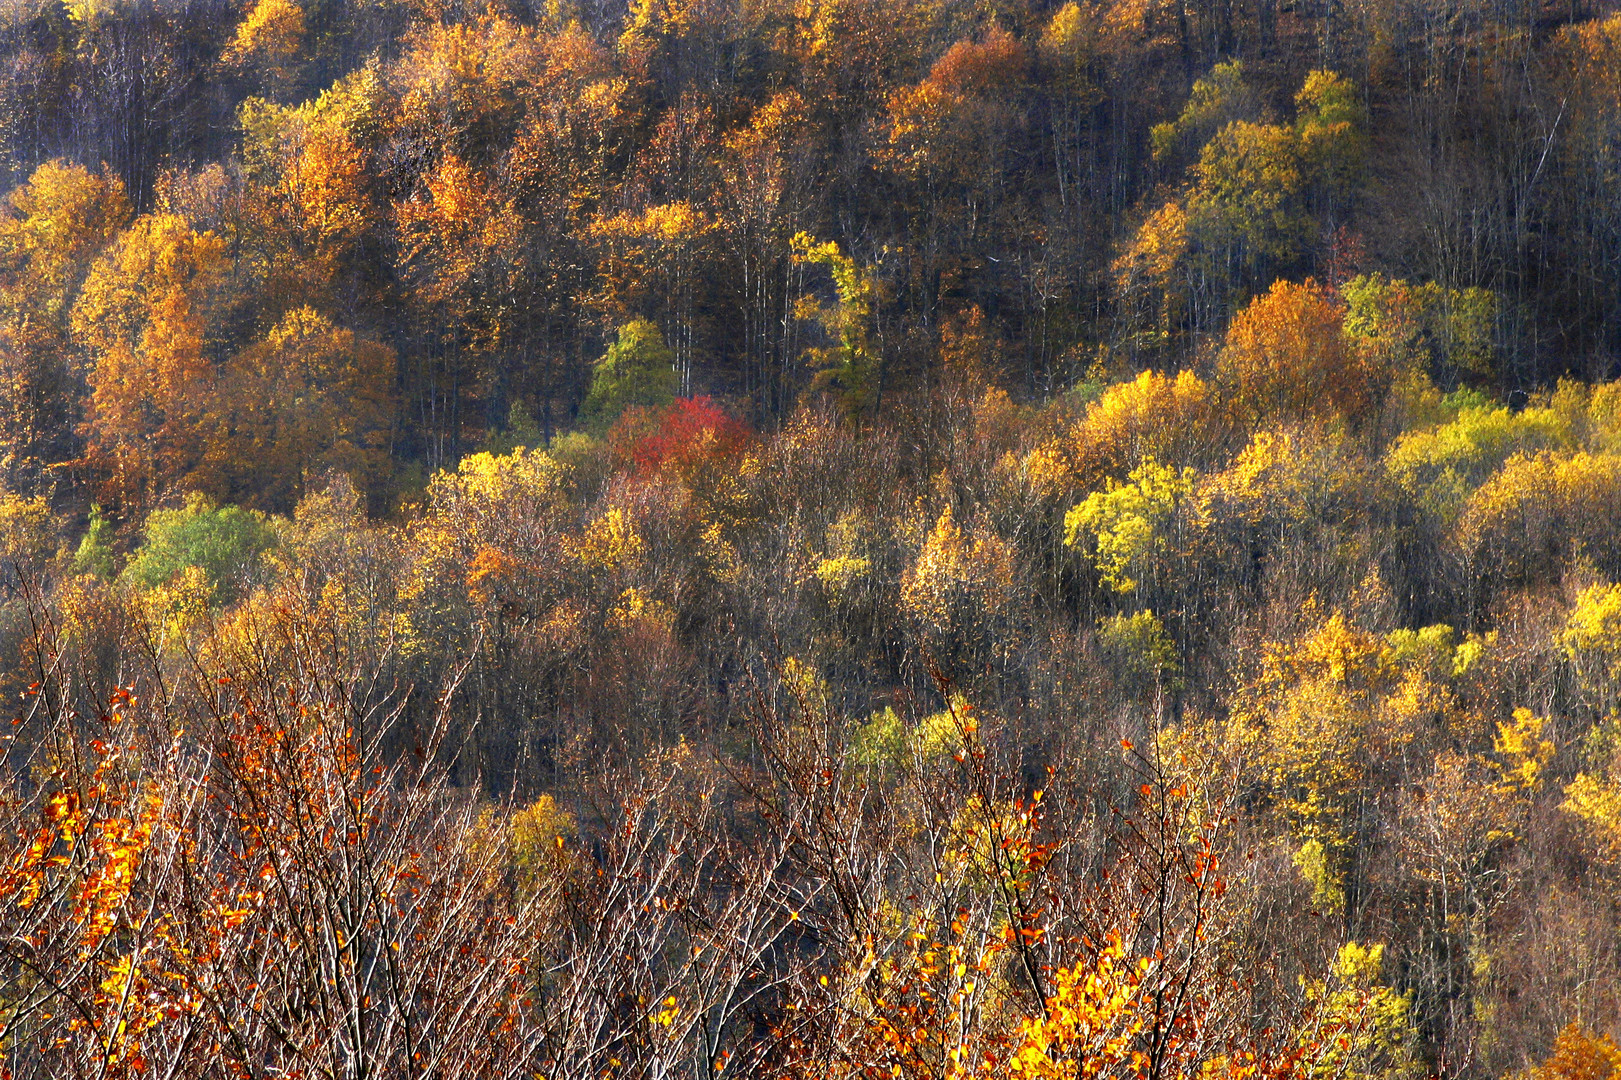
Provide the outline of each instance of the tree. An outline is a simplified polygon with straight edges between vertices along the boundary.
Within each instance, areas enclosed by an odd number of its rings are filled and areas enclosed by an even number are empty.
[[[617,339],[594,366],[591,386],[581,410],[582,419],[604,430],[628,408],[637,407],[657,409],[670,404],[678,388],[673,356],[656,324],[644,319],[637,319],[619,328]]]
[[[91,266],[127,220],[130,211],[121,183],[106,173],[99,176],[55,160],[42,165],[9,197],[9,211],[0,220],[0,363],[5,376],[0,381],[0,450],[10,482],[34,483],[40,481],[42,467],[75,457],[72,435],[76,373],[70,354],[69,316]]]
[[[1552,1053],[1547,1059],[1523,1073],[1531,1080],[1610,1080],[1621,1073],[1621,1051],[1610,1037],[1596,1033],[1575,1020],[1559,1031]]]
[[[1118,481],[1148,458],[1191,468],[1220,458],[1232,436],[1214,387],[1192,371],[1180,371],[1174,376],[1146,370],[1134,379],[1114,384],[1086,408],[1083,417],[1058,438],[1051,439],[1031,452],[1024,466],[1034,482],[1047,493],[1090,490],[1110,479]]]
[[[423,176],[422,190],[395,206],[395,216],[402,242],[401,257],[408,279],[413,281],[439,349],[431,365],[444,376],[419,381],[418,391],[427,395],[426,407],[442,418],[432,425],[430,461],[437,466],[455,458],[465,426],[486,411],[477,407],[498,399],[498,371],[489,360],[508,330],[515,285],[523,270],[522,223],[510,198],[464,159],[447,152],[436,168]]]
[[[717,224],[705,210],[688,199],[654,205],[639,213],[624,213],[594,221],[589,234],[599,246],[600,303],[610,318],[620,318],[637,308],[661,311],[670,330],[669,341],[679,393],[692,394],[697,333],[695,302]]]
[[[746,377],[767,409],[778,414],[788,407],[799,380],[790,366],[800,359],[792,344],[792,320],[782,318],[795,299],[791,283],[796,265],[789,252],[789,239],[799,231],[798,219],[808,195],[811,154],[807,102],[795,91],[787,89],[758,106],[747,125],[724,133],[717,225],[727,239],[741,270],[744,302],[746,350],[752,369]]]
[[[1160,158],[1173,161],[1186,146],[1199,146],[1182,193],[1146,220],[1115,266],[1116,278],[1127,291],[1153,281],[1164,294],[1162,324],[1181,301],[1172,297],[1188,286],[1187,328],[1197,332],[1216,327],[1227,312],[1247,301],[1273,276],[1302,271],[1318,237],[1334,235],[1360,178],[1365,149],[1364,116],[1351,82],[1327,70],[1310,71],[1295,99],[1296,113],[1293,125],[1266,122],[1244,80],[1242,66],[1236,63],[1217,66],[1208,80],[1199,80],[1179,120],[1153,129],[1154,153]],[[1182,259],[1190,265],[1179,275],[1172,270]]]
[[[1295,98],[1296,117],[1294,128],[1313,212],[1328,234],[1337,229],[1350,207],[1360,183],[1368,149],[1365,111],[1356,86],[1348,79],[1330,70],[1313,70],[1307,76]]]
[[[1251,428],[1280,420],[1341,418],[1355,423],[1381,401],[1391,380],[1389,373],[1370,366],[1351,346],[1343,329],[1345,309],[1336,293],[1309,280],[1299,285],[1280,280],[1233,318],[1216,365],[1216,381],[1235,417]]]
[[[1124,309],[1123,322],[1132,336],[1127,345],[1133,355],[1140,346],[1154,352],[1167,348],[1181,331],[1185,320],[1196,313],[1189,306],[1194,300],[1198,273],[1189,257],[1190,236],[1187,211],[1179,200],[1167,201],[1138,227],[1130,243],[1111,265],[1116,292]]]
[[[955,522],[949,504],[934,524],[902,582],[901,601],[907,613],[928,628],[939,642],[958,638],[973,644],[989,631],[996,615],[1008,606],[1014,585],[1014,555],[1005,541],[981,527],[967,532]],[[940,663],[950,658],[942,655]]]
[[[873,272],[842,253],[835,242],[818,243],[809,234],[799,233],[793,239],[794,259],[802,263],[827,267],[831,271],[837,301],[829,308],[808,297],[796,306],[796,316],[817,322],[834,344],[809,348],[805,356],[817,370],[811,389],[832,391],[847,416],[853,419],[878,403],[882,391],[883,369],[881,349],[872,339],[872,323],[878,298],[878,285]]]
[[[1197,475],[1191,468],[1176,469],[1146,458],[1122,485],[1111,481],[1105,490],[1091,492],[1083,502],[1071,509],[1064,519],[1064,542],[1066,547],[1092,546],[1092,558],[1103,584],[1119,593],[1133,593],[1146,586],[1151,593],[1165,583],[1164,564],[1176,557],[1183,525],[1182,512],[1194,489]]]
[[[1257,120],[1263,111],[1256,90],[1246,79],[1242,61],[1234,60],[1216,64],[1206,76],[1194,82],[1187,100],[1175,121],[1155,125],[1150,132],[1154,157],[1159,161],[1195,160],[1200,151],[1216,133],[1232,122]]]
[[[645,475],[660,473],[678,477],[694,487],[709,487],[721,479],[715,471],[734,468],[752,441],[751,432],[707,397],[677,399],[658,411],[656,425],[627,448],[626,457]],[[616,441],[610,432],[610,445]]]
[[[1454,420],[1433,427],[1413,429],[1397,437],[1386,453],[1385,468],[1390,478],[1417,500],[1421,506],[1447,524],[1455,520],[1469,496],[1512,456],[1569,448],[1572,436],[1568,419],[1551,409],[1534,407],[1516,411],[1461,397]]]
[[[228,266],[223,242],[211,232],[198,232],[174,215],[146,215],[135,222],[93,267],[73,308],[71,322],[74,339],[90,360],[90,395],[85,430],[94,463],[104,471],[109,494],[123,505],[145,506],[173,485],[185,483],[201,465],[204,453],[202,421],[216,386],[217,365],[209,349],[211,308]]]
[[[1022,42],[997,25],[977,40],[959,39],[933,64],[925,81],[893,90],[887,100],[884,138],[877,148],[876,160],[899,180],[911,221],[912,286],[925,318],[930,318],[951,278],[965,272],[959,254],[977,240],[993,239],[999,249],[1020,239],[999,211],[1008,195],[1004,183],[1013,140],[1025,125],[1023,100],[1031,57]]]
[[[1603,716],[1612,712],[1621,700],[1621,587],[1597,583],[1584,589],[1578,596],[1559,640],[1565,654],[1572,663],[1597,715]]]
[[[1326,912],[1342,916],[1348,932],[1353,932],[1367,898],[1373,821],[1363,814],[1363,793],[1375,789],[1376,771],[1388,748],[1408,742],[1416,716],[1400,716],[1388,724],[1374,723],[1392,681],[1384,641],[1349,622],[1342,611],[1325,616],[1314,602],[1307,605],[1301,630],[1293,640],[1269,643],[1263,651],[1260,673],[1248,685],[1231,719],[1233,740],[1257,746],[1265,786],[1297,849],[1293,861],[1312,886],[1314,901]]]
[[[238,25],[234,38],[221,55],[222,62],[237,68],[252,72],[261,87],[272,92],[284,90],[296,73],[292,65],[298,55],[306,27],[302,8],[291,0],[259,0]]]
[[[275,532],[262,515],[234,506],[218,507],[201,494],[191,493],[181,509],[152,511],[142,529],[142,543],[124,567],[123,579],[148,590],[165,584],[190,567],[202,571],[214,603],[222,605],[242,596],[255,580],[261,557],[278,543]]]
[[[1472,578],[1501,582],[1532,583],[1548,581],[1578,557],[1588,560],[1605,576],[1621,576],[1621,546],[1607,525],[1621,509],[1621,459],[1606,454],[1544,452],[1515,454],[1471,495],[1450,537]]]
[[[507,455],[473,454],[463,459],[455,472],[439,472],[428,482],[428,510],[414,522],[407,536],[404,573],[399,587],[419,630],[474,634],[478,627],[459,617],[471,607],[545,615],[557,603],[567,562],[563,557],[569,469],[544,452],[519,448]]]
[[[157,1069],[179,1077],[260,1068],[353,1077],[420,1067],[502,1073],[543,1068],[538,1012],[523,1005],[536,990],[530,951],[558,907],[567,860],[526,876],[523,899],[512,898],[513,840],[511,814],[493,815],[447,784],[443,766],[384,754],[382,734],[400,717],[397,708],[375,718],[341,662],[314,641],[331,636],[286,615],[249,626],[243,646],[217,667],[190,673],[187,738],[174,738],[168,724],[181,695],[150,703],[121,688],[91,729],[85,757],[60,761],[45,772],[27,815],[7,811],[0,909],[13,932],[0,947],[0,1042],[14,1076],[31,1078],[91,1071],[122,1078]],[[40,717],[67,736],[65,716]],[[429,737],[429,762],[440,747]]]
[[[104,579],[112,579],[114,572],[114,554],[112,549],[113,527],[98,504],[92,504],[89,525],[74,554],[72,568],[75,573],[88,574]]]
[[[288,312],[266,338],[233,357],[220,379],[213,399],[201,421],[208,445],[199,471],[245,504],[287,512],[304,496],[311,479],[335,472],[347,473],[375,500],[381,499],[391,478],[390,446],[396,436],[394,350],[339,327],[307,306]]]
[[[1498,297],[1482,288],[1447,289],[1434,282],[1416,285],[1375,274],[1358,276],[1340,287],[1347,306],[1346,331],[1382,354],[1381,361],[1393,370],[1426,369],[1449,382],[1460,377],[1488,381],[1498,373],[1495,323],[1498,316]]]

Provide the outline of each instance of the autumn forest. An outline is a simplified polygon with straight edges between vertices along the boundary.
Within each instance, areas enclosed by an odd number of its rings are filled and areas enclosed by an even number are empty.
[[[1608,0],[431,0],[0,0],[0,692],[0,1078],[771,1080],[1621,1080],[1621,6]]]

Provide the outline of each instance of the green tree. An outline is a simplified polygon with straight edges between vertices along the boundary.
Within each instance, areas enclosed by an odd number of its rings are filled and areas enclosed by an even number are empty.
[[[1135,696],[1157,689],[1172,690],[1178,682],[1179,667],[1175,646],[1167,634],[1163,623],[1152,611],[1144,610],[1130,615],[1119,614],[1098,619],[1097,643],[1123,689]]]
[[[112,545],[114,529],[99,504],[92,504],[88,529],[77,547],[72,564],[72,571],[77,574],[86,574],[105,579],[113,578],[114,558]]]
[[[1377,273],[1361,275],[1345,283],[1340,290],[1347,306],[1345,326],[1348,335],[1385,356],[1390,366],[1428,369],[1448,383],[1460,377],[1483,381],[1494,379],[1498,370],[1496,331],[1498,299],[1492,291],[1476,287],[1455,290],[1432,282],[1418,285]]]
[[[235,506],[218,506],[200,493],[189,493],[183,508],[152,511],[144,524],[141,544],[123,571],[122,579],[147,590],[164,585],[189,568],[197,568],[206,576],[215,604],[226,604],[241,596],[259,569],[261,557],[277,545],[277,533],[265,515]]]
[[[1175,121],[1155,125],[1149,133],[1154,157],[1160,161],[1197,152],[1215,133],[1233,122],[1256,120],[1261,112],[1260,96],[1245,78],[1243,61],[1234,60],[1216,64],[1207,76],[1195,81],[1187,102]]]
[[[1091,537],[1092,560],[1104,585],[1121,594],[1137,591],[1147,580],[1152,585],[1164,577],[1165,559],[1174,552],[1179,512],[1194,490],[1197,475],[1192,468],[1175,469],[1148,458],[1132,471],[1126,484],[1109,481],[1106,490],[1093,492],[1065,516],[1065,546],[1077,549]]]
[[[657,325],[646,319],[637,319],[619,328],[617,339],[595,365],[591,386],[581,410],[581,418],[594,428],[606,428],[626,410],[633,407],[661,408],[673,400],[677,385],[674,357]]]

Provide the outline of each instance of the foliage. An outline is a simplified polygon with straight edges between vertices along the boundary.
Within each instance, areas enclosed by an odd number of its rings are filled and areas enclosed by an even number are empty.
[[[1498,733],[1493,745],[1494,752],[1502,759],[1501,769],[1505,785],[1517,791],[1534,792],[1541,786],[1544,773],[1551,764],[1555,753],[1555,747],[1552,741],[1543,737],[1550,725],[1546,717],[1536,717],[1528,708],[1515,709],[1511,722],[1498,722]]]
[[[150,499],[159,487],[186,482],[201,464],[203,421],[217,374],[207,354],[208,307],[226,272],[224,242],[209,231],[198,232],[177,216],[160,214],[140,217],[93,267],[73,308],[71,324],[77,342],[91,357],[88,435],[92,446],[110,461],[114,494],[126,499]]]
[[[240,352],[219,385],[217,402],[202,422],[210,437],[204,470],[221,476],[223,488],[238,494],[240,501],[266,509],[290,510],[304,494],[308,479],[338,471],[352,476],[365,491],[381,493],[389,476],[388,455],[397,359],[391,349],[338,327],[312,309],[305,307],[288,312],[263,340]]]
[[[966,531],[956,523],[949,504],[929,531],[902,584],[901,601],[905,611],[931,629],[948,637],[957,631],[982,624],[985,618],[996,614],[1011,598],[1013,567],[1012,551],[1002,539],[979,528]]]
[[[1357,276],[1340,287],[1347,306],[1346,331],[1390,356],[1392,364],[1417,363],[1435,370],[1486,380],[1498,373],[1496,346],[1497,295],[1483,288],[1447,289],[1432,281],[1416,285],[1376,273]]]
[[[15,565],[37,564],[43,557],[54,552],[56,528],[47,499],[42,496],[26,497],[7,491],[0,490],[0,557]]]
[[[1454,540],[1470,560],[1491,560],[1494,572],[1521,581],[1545,579],[1560,560],[1578,554],[1608,574],[1621,573],[1621,553],[1609,524],[1621,509],[1621,458],[1585,453],[1544,452],[1536,454],[1517,453],[1471,495],[1458,522]]]
[[[1178,121],[1152,129],[1155,156],[1166,159],[1177,146],[1197,146],[1183,193],[1144,225],[1134,246],[1139,249],[1164,230],[1159,221],[1174,213],[1184,219],[1186,239],[1174,257],[1186,260],[1196,308],[1187,312],[1197,328],[1212,303],[1224,304],[1253,295],[1264,282],[1264,273],[1295,265],[1309,245],[1313,221],[1335,222],[1356,191],[1368,143],[1362,104],[1351,82],[1333,71],[1311,70],[1295,97],[1296,117],[1292,126],[1267,122],[1238,61],[1217,65],[1207,79],[1196,82],[1188,104]],[[1170,276],[1161,271],[1161,289]]]
[[[1166,157],[1178,146],[1202,147],[1218,130],[1235,121],[1253,119],[1260,113],[1260,105],[1253,87],[1245,79],[1243,62],[1235,60],[1216,64],[1206,76],[1195,81],[1181,113],[1173,123],[1157,125],[1150,131],[1155,157]]]
[[[148,516],[142,530],[142,540],[120,576],[143,590],[161,587],[190,567],[201,572],[215,603],[227,603],[241,595],[253,579],[262,556],[277,544],[277,534],[263,515],[234,506],[218,507],[200,493],[191,493],[183,507],[171,510],[155,510]]]
[[[1092,559],[1104,584],[1118,593],[1136,592],[1145,577],[1156,577],[1162,560],[1173,554],[1178,512],[1195,488],[1196,473],[1190,468],[1179,471],[1148,458],[1132,472],[1124,485],[1111,482],[1105,490],[1094,492],[1065,515],[1064,544],[1072,548],[1081,546],[1085,538],[1092,537]]]
[[[89,525],[75,552],[72,567],[75,573],[90,574],[103,579],[111,579],[114,572],[114,554],[112,548],[113,527],[103,513],[100,505],[92,504]]]
[[[1118,615],[1101,618],[1098,624],[1098,638],[1100,649],[1118,672],[1123,683],[1139,692],[1168,685],[1174,690],[1179,667],[1174,644],[1167,635],[1163,622],[1150,611],[1146,610],[1129,615]]]
[[[1578,597],[1560,639],[1564,652],[1574,665],[1586,689],[1595,696],[1600,712],[1611,710],[1621,699],[1621,588],[1599,584],[1584,589]]]
[[[399,765],[377,766],[352,725],[354,704],[323,702],[283,673],[249,668],[222,673],[234,711],[209,717],[196,748],[153,732],[148,710],[123,689],[108,704],[87,762],[59,762],[46,770],[36,822],[8,821],[6,877],[0,891],[7,924],[33,940],[27,977],[8,952],[1,1020],[8,1048],[24,1042],[41,1070],[93,1066],[112,1075],[139,1075],[154,1067],[195,1074],[222,1066],[330,1070],[352,1061],[403,1062],[422,1052],[478,1070],[517,1059],[525,963],[517,948],[540,922],[539,898],[507,907],[500,887],[506,822],[485,820],[466,798],[447,805],[443,781]],[[307,1035],[295,1040],[272,1034],[291,1025]]]
[[[1110,477],[1120,478],[1149,458],[1170,462],[1196,462],[1219,453],[1226,441],[1225,422],[1216,405],[1212,386],[1192,372],[1184,371],[1172,377],[1150,371],[1106,389],[1064,436],[1044,443],[1031,452],[1024,466],[1036,484],[1054,493],[1073,486],[1092,487]]]
[[[1367,505],[1366,479],[1345,459],[1343,441],[1330,432],[1285,428],[1258,431],[1223,471],[1204,478],[1198,488],[1199,509],[1207,527],[1215,530],[1224,524],[1238,526],[1257,540],[1319,530],[1335,522],[1353,519]]]
[[[1319,69],[1309,72],[1295,97],[1296,117],[1294,125],[1304,172],[1309,182],[1317,188],[1317,198],[1342,205],[1355,195],[1369,147],[1366,110],[1357,86],[1349,79],[1333,71]]]
[[[629,407],[662,407],[672,402],[677,385],[672,356],[657,325],[641,318],[619,328],[617,340],[594,366],[591,388],[582,407],[582,416],[604,429]]]
[[[709,397],[676,399],[663,410],[654,429],[636,441],[629,449],[629,458],[643,472],[652,473],[667,470],[689,477],[702,468],[733,464],[747,447],[751,434],[742,424],[725,412]]]
[[[1388,376],[1364,364],[1347,340],[1343,327],[1347,312],[1335,293],[1308,281],[1300,286],[1281,280],[1234,316],[1216,365],[1216,378],[1233,411],[1253,426],[1285,420],[1341,417],[1353,421],[1364,415],[1383,394]]]
[[[793,239],[794,259],[800,263],[827,267],[831,273],[837,301],[830,309],[809,298],[799,301],[797,315],[818,322],[834,344],[808,349],[807,358],[818,370],[811,386],[836,392],[844,411],[853,416],[874,405],[881,388],[881,359],[871,339],[870,325],[877,299],[876,282],[871,272],[843,253],[834,241],[818,243],[809,234],[799,233]]]
[[[1566,420],[1551,409],[1529,408],[1516,413],[1508,409],[1466,404],[1451,421],[1430,429],[1410,432],[1398,437],[1386,455],[1386,469],[1392,479],[1421,501],[1425,508],[1445,519],[1456,515],[1470,494],[1514,453],[1559,448],[1568,444],[1570,434]]]
[[[165,2],[0,3],[0,688],[16,706],[0,734],[0,1076],[374,1075],[945,1080],[1021,1075],[1220,1080],[1447,1076],[1610,1075],[1621,1000],[1621,614],[1621,381],[1621,21],[1614,4],[788,0]]]
[[[1526,1071],[1525,1075],[1536,1080],[1604,1080],[1621,1072],[1621,1052],[1612,1038],[1594,1033],[1575,1020],[1560,1031],[1554,1045],[1552,1054],[1543,1062]]]
[[[1337,1019],[1348,1031],[1337,1044],[1330,1043],[1319,1061],[1314,1063],[1313,1076],[1344,1075],[1388,1080],[1419,1075],[1423,1065],[1414,1057],[1410,998],[1379,982],[1383,967],[1384,945],[1367,946],[1351,940],[1341,947],[1330,969],[1331,978],[1308,992],[1322,1001],[1322,1015],[1331,1022]]]

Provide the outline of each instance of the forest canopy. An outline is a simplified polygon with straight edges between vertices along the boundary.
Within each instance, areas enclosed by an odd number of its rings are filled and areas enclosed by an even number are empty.
[[[680,0],[13,0],[0,10],[0,682],[17,711],[0,733],[0,1077],[468,1077],[915,1080],[1621,1080],[1621,7],[1607,0]]]

